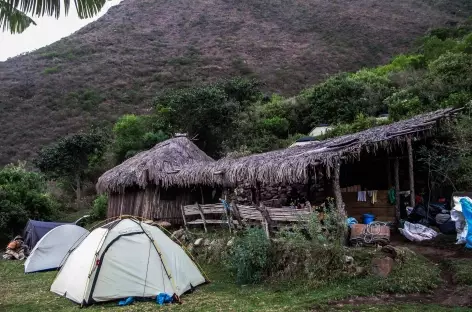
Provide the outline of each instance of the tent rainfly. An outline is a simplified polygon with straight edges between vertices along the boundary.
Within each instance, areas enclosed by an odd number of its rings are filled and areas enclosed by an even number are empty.
[[[79,226],[71,224],[66,224],[54,228],[44,235],[35,246],[25,263],[25,273],[29,273],[41,271],[53,270],[59,268],[66,257],[69,251],[79,245],[82,240],[88,235],[89,231]]]
[[[92,231],[78,247],[70,253],[51,287],[51,291],[67,298],[83,306],[95,303],[130,297],[155,297],[161,293],[179,296],[196,286],[204,283],[205,279],[195,264],[183,249],[158,228],[133,219],[120,219],[107,224]]]
[[[39,221],[33,220],[29,220],[25,228],[23,236],[25,244],[31,249],[33,249],[39,240],[47,233],[51,230],[59,226],[67,223],[51,222]]]

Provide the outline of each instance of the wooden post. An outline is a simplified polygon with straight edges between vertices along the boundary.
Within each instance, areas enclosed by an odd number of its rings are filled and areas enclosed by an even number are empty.
[[[265,229],[267,237],[270,238],[272,233],[273,226],[272,222],[273,223],[269,213],[267,209],[264,205],[260,204],[262,205],[256,206],[256,209],[261,212],[261,214],[267,225],[267,226]],[[263,226],[264,228],[264,223]]]
[[[184,224],[185,229],[188,230],[187,224],[185,216],[185,212],[182,204],[181,206],[181,211]]]
[[[400,190],[399,171],[399,160],[397,157],[394,162],[394,170],[395,190],[395,202],[396,208],[395,213],[396,211],[396,216],[397,222],[399,222],[401,218],[400,207],[400,193],[399,195]]]
[[[336,207],[338,212],[343,219],[347,218],[346,217],[346,210],[345,212],[340,185],[340,169],[341,165],[339,159],[338,159],[334,161],[333,174],[333,191],[336,203]]]
[[[203,210],[200,205],[199,205],[197,201],[196,204],[195,204],[200,213],[200,215],[202,219],[205,233],[207,233],[208,232],[206,222],[206,220],[204,216]]]
[[[413,151],[412,146],[411,137],[407,137],[407,147],[408,153],[409,169],[409,173],[410,193],[410,206],[413,207],[415,206],[415,192],[414,177],[413,156]]]
[[[201,204],[205,204],[204,199],[204,195],[202,187],[200,185],[201,200]]]
[[[235,216],[240,226],[245,226],[245,225],[242,220],[239,210],[236,203],[233,201],[231,204],[234,216]]]

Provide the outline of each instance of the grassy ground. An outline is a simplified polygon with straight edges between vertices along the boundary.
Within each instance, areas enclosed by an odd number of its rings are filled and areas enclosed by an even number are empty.
[[[193,294],[183,295],[183,305],[172,305],[161,308],[154,302],[141,302],[128,307],[118,308],[115,303],[102,304],[89,307],[86,311],[248,311],[327,311],[331,310],[354,311],[468,311],[465,309],[441,307],[437,306],[406,303],[383,305],[356,305],[330,304],[330,302],[353,296],[362,296],[375,294],[390,289],[394,291],[410,291],[416,289],[424,291],[431,287],[430,283],[420,278],[414,271],[436,270],[427,262],[420,262],[392,273],[392,277],[382,280],[372,277],[347,280],[313,289],[302,285],[290,285],[282,283],[277,285],[237,286],[220,268],[206,267],[207,274],[213,283],[199,287]],[[10,261],[0,261],[0,311],[16,312],[35,311],[78,311],[79,306],[50,292],[49,288],[57,272],[36,273],[24,275],[22,263]],[[426,279],[432,278],[426,274]]]
[[[451,261],[449,264],[452,270],[453,274],[452,276],[453,280],[456,284],[463,285],[472,285],[472,259],[458,259],[454,261]]]

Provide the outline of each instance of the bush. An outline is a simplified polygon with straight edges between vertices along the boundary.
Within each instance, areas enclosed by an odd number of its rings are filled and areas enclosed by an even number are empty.
[[[103,220],[105,219],[107,215],[108,203],[108,199],[107,195],[103,194],[101,195],[100,195],[93,201],[91,215],[91,219],[94,221]]]
[[[9,165],[0,170],[0,241],[6,240],[19,233],[21,233],[28,219],[42,220],[49,221],[56,215],[57,205],[55,201],[46,190],[46,182],[44,178],[41,174],[35,172],[27,171],[23,165]]]
[[[271,242],[266,236],[263,230],[259,228],[248,228],[244,234],[244,235],[235,239],[232,249],[229,253],[227,263],[230,270],[235,274],[237,283],[239,284],[256,283],[261,281],[267,274],[270,264],[270,252]]]

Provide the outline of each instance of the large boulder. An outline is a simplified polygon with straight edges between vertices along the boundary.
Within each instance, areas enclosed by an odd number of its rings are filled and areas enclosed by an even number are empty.
[[[390,274],[392,270],[394,265],[394,261],[392,258],[388,257],[384,257],[380,258],[374,258],[372,261],[372,273],[375,275],[386,278]]]

